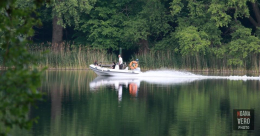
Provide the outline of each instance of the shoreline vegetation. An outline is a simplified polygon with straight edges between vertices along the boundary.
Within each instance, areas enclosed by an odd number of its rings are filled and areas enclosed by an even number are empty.
[[[198,54],[194,56],[186,56],[184,57],[174,51],[166,50],[168,51],[151,51],[147,53],[137,53],[131,56],[132,59],[125,63],[129,66],[129,63],[137,58],[139,59],[140,66],[142,70],[146,71],[146,70],[169,69],[194,72],[212,72],[225,73],[229,72],[244,73],[259,73],[259,63],[260,63],[257,59],[259,55],[253,55],[243,62],[243,65],[239,66],[231,66],[227,64],[228,62],[227,56],[224,55],[221,60],[215,56],[205,55]],[[108,53],[107,50],[101,49],[96,49],[88,47],[82,45],[78,45],[66,43],[52,45],[50,41],[46,43],[28,45],[27,47],[30,53],[35,56],[39,58],[37,64],[38,68],[42,68],[47,67],[47,70],[84,70],[89,69],[89,65],[92,64],[96,59],[98,62],[106,62],[111,63],[118,60],[116,53]],[[0,70],[6,69],[2,65],[2,58],[0,58],[1,65]]]

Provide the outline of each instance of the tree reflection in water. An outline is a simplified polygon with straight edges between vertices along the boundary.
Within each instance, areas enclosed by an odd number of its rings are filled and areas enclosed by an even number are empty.
[[[35,116],[39,116],[39,123],[34,126],[32,131],[28,133],[17,134],[20,131],[15,131],[14,135],[37,135],[41,136],[46,135],[122,135],[213,135],[260,135],[260,116],[258,113],[260,109],[259,105],[260,101],[260,85],[259,80],[249,80],[245,81],[241,80],[217,79],[183,78],[126,78],[104,77],[97,77],[92,72],[84,71],[49,71],[46,75],[41,90],[47,93],[45,102],[39,102],[38,109],[32,109],[31,115]],[[255,109],[255,131],[236,131],[232,130],[232,113],[233,109]]]

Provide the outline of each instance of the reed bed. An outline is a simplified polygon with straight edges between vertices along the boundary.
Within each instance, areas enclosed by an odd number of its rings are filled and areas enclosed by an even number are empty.
[[[34,55],[39,57],[39,60],[38,65],[40,68],[48,66],[48,69],[84,69],[88,68],[91,63],[92,65],[94,61],[97,60],[97,62],[104,62],[111,63],[116,60],[116,55],[111,53],[111,54],[107,53],[107,51],[103,50],[90,48],[80,45],[76,46],[73,44],[65,43],[53,45],[51,43],[48,43],[44,44],[36,44],[28,46],[30,52]]]
[[[237,66],[228,65],[228,56],[226,55],[222,56],[222,58],[219,58],[212,54],[208,53],[206,55],[202,54],[183,56],[176,52],[172,50],[173,51],[170,50],[166,51],[158,51],[150,52],[145,54],[141,53],[138,53],[132,56],[132,57],[134,61],[134,57],[139,59],[139,63],[142,68],[147,70],[150,69],[156,69],[160,68],[171,69],[180,69],[190,71],[206,71],[211,72],[209,71],[216,72],[230,72],[234,71],[239,72],[259,72],[259,68],[260,63],[259,58],[260,58],[260,54],[252,54],[243,60],[243,65]]]
[[[131,61],[139,58],[139,65],[143,70],[158,69],[162,68],[169,69],[178,69],[190,71],[205,71],[209,72],[213,71],[220,72],[233,72],[231,71],[240,72],[259,72],[260,60],[260,54],[251,54],[243,60],[243,65],[237,66],[228,65],[228,55],[225,55],[220,58],[217,57],[211,53],[190,55],[184,56],[172,50],[168,50],[166,51],[151,51],[147,53],[137,53],[133,55]],[[92,48],[81,45],[76,45],[69,43],[65,43],[53,45],[49,42],[45,43],[28,45],[28,49],[30,53],[34,55],[39,57],[38,65],[39,69],[47,66],[48,69],[88,69],[90,64],[92,64],[94,61],[112,64],[113,61],[117,62],[118,60],[117,55],[112,53],[108,53],[107,50],[97,49]],[[0,70],[2,67],[3,60],[0,56]],[[125,63],[128,60],[124,60]]]

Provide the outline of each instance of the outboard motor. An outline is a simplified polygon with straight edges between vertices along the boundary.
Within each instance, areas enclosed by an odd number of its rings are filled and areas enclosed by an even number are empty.
[[[141,71],[140,67],[138,67],[133,70],[135,71],[139,71],[140,72]]]

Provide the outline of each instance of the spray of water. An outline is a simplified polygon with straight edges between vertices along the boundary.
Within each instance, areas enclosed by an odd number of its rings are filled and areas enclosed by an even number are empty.
[[[185,72],[173,70],[154,70],[150,71],[144,72],[138,75],[138,77],[143,78],[176,78],[180,79],[181,78],[198,79],[221,79],[238,80],[260,80],[260,76],[256,77],[257,76],[246,76],[248,75],[240,76],[209,76],[194,74],[190,72]]]
[[[139,74],[139,77],[161,77],[176,78],[184,78],[188,77],[186,78],[192,77],[196,78],[198,77],[202,77],[201,75],[197,75],[189,72],[184,72],[173,70],[152,70],[154,71],[149,71]]]
[[[241,76],[208,76],[195,74],[188,72],[172,70],[150,70],[152,71],[147,71],[139,74],[137,75],[120,76],[104,77],[100,76],[93,80],[90,84],[90,88],[94,88],[93,90],[99,86],[108,85],[113,85],[118,86],[119,84],[123,84],[126,86],[130,83],[134,83],[138,85],[139,87],[141,81],[142,81],[154,84],[163,85],[176,85],[189,83],[200,80],[211,79],[216,79],[239,80],[247,81],[248,80],[260,80],[260,77],[246,76],[247,75]]]

